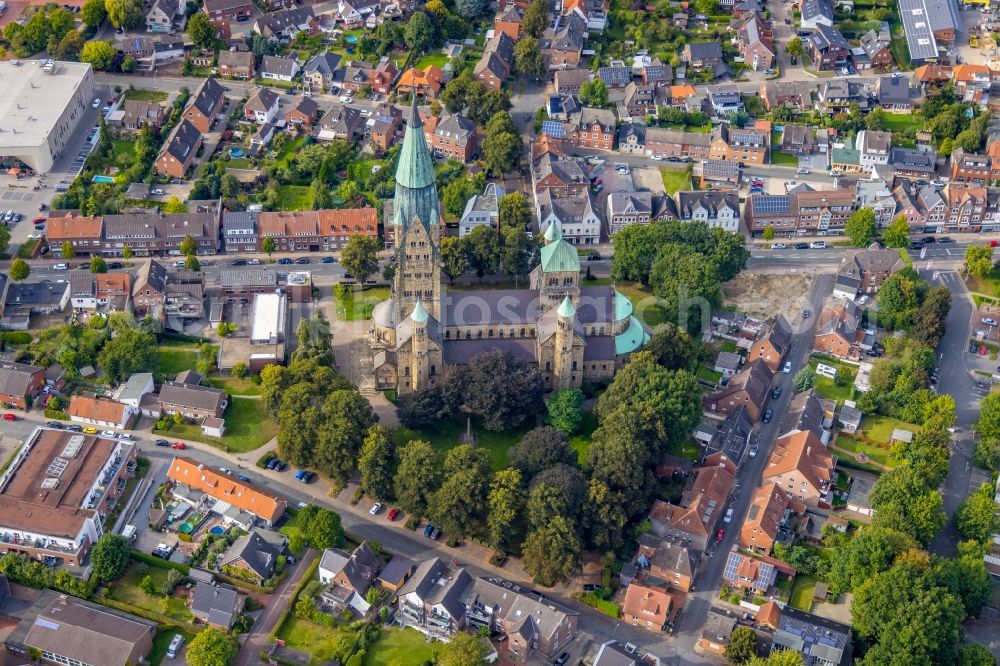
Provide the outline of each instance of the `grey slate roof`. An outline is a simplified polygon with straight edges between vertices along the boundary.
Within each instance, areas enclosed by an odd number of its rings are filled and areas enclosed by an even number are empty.
[[[399,593],[400,598],[413,593],[428,605],[441,605],[454,618],[461,618],[464,613],[464,606],[461,600],[463,593],[471,582],[471,578],[463,567],[452,572],[450,578],[447,577],[448,571],[446,565],[437,557],[422,561],[417,567],[412,577],[404,584]]]
[[[709,218],[716,218],[719,211],[727,207],[739,213],[739,196],[737,192],[707,191],[683,191],[677,193],[681,219],[692,219],[693,211],[699,208],[703,208],[709,211]]]
[[[896,147],[891,149],[890,158],[890,165],[898,170],[915,171],[920,171],[932,176],[936,169],[936,158],[933,152],[907,148],[900,148]]]
[[[174,382],[165,382],[160,389],[159,400],[163,403],[212,412],[218,412],[226,396],[225,391],[218,389]]]
[[[279,547],[270,536],[261,533],[269,531],[257,529],[246,535],[239,537],[219,560],[219,568],[238,559],[242,559],[248,567],[264,579],[268,578],[274,570],[276,559],[282,553],[283,547]]]
[[[227,584],[219,584],[215,585],[205,582],[198,582],[195,587],[191,607],[195,616],[219,626],[231,628],[238,611],[239,594],[235,587]]]
[[[218,83],[214,78],[207,78],[195,97],[192,105],[200,111],[203,115],[210,116],[212,111],[219,100],[223,97],[225,92],[223,86]]]
[[[28,391],[33,373],[43,370],[40,368],[25,364],[10,362],[2,362],[0,365],[0,394],[19,396],[24,396]]]
[[[256,213],[252,211],[227,211],[224,212],[222,225],[224,235],[231,232],[243,235],[253,234],[256,229]]]
[[[722,645],[727,645],[730,637],[737,624],[736,617],[731,613],[718,609],[713,608],[709,612],[707,620],[703,628],[701,636],[708,641]]]
[[[297,63],[294,59],[275,56],[264,55],[262,59],[260,69],[260,73],[269,73],[284,76],[292,76]]]
[[[820,397],[813,388],[795,395],[789,404],[787,411],[781,422],[779,433],[783,436],[794,431],[812,431],[817,437],[821,436],[822,426],[824,418],[824,410]]]
[[[823,51],[834,48],[839,48],[849,50],[851,47],[840,31],[833,27],[823,24],[819,24],[814,32],[810,37],[817,49]]]
[[[325,53],[314,56],[307,61],[303,68],[303,72],[317,72],[326,77],[332,77],[334,72],[338,69],[341,61],[341,56],[335,53],[325,52]]]
[[[826,662],[836,664],[849,663],[851,651],[851,639],[849,627],[825,618],[798,610],[789,605],[782,609],[777,628],[774,633],[773,646],[790,649],[805,655],[806,663]]]
[[[185,162],[192,156],[196,149],[195,147],[197,143],[201,138],[201,132],[192,124],[188,120],[184,119],[178,125],[164,150],[168,154],[181,163]]]

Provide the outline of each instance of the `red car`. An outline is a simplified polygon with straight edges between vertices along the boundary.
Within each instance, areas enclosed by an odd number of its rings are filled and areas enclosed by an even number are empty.
[[[1,416],[3,420],[12,422],[17,420],[17,416],[15,414],[11,413],[5,413]]]
[[[172,444],[171,448],[175,449],[182,450],[186,449],[186,444],[183,442],[179,441]]]
[[[48,217],[40,216],[38,217],[37,217],[33,220],[33,224],[41,224],[47,222]]]
[[[716,542],[720,542],[724,539],[725,530],[721,528],[717,531],[716,538]]]
[[[400,513],[400,509],[396,508],[392,508],[387,514],[387,520],[394,521]]]

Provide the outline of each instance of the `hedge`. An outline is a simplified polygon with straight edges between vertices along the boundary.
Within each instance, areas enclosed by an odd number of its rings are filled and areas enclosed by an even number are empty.
[[[136,560],[145,563],[150,566],[162,569],[174,569],[185,575],[189,575],[191,568],[189,565],[173,562],[133,549],[131,553],[131,557]]]
[[[52,419],[58,420],[69,421],[70,417],[67,413],[61,410],[51,409],[45,409],[44,414],[47,418]]]
[[[93,597],[93,601],[110,608],[125,612],[156,622],[161,625],[170,625],[195,634],[199,633],[201,629],[193,624],[180,622],[175,619],[165,615],[123,602],[114,599],[108,598],[98,594]]]
[[[268,637],[268,644],[274,643],[278,634],[289,617],[293,612],[299,596],[304,588],[308,585],[317,571],[321,560],[318,556],[309,566],[302,578],[295,587],[287,605],[285,607]]]
[[[32,342],[32,338],[31,334],[25,331],[7,331],[5,332],[0,332],[0,341],[12,344],[29,344]]]

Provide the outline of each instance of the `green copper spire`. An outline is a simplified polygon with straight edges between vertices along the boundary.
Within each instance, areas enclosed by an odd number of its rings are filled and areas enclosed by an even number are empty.
[[[418,299],[411,314],[412,321],[419,323],[425,323],[428,319],[428,314],[423,305],[421,300]]]
[[[575,315],[575,308],[572,301],[569,296],[566,296],[557,311],[557,316],[564,318],[573,318]]]
[[[414,97],[410,108],[401,151],[396,172],[396,183],[411,189],[417,189],[427,187],[435,183],[435,172],[431,155],[422,128],[422,124]]]
[[[562,239],[562,237],[557,222],[553,221],[548,226],[543,236],[547,244]]]

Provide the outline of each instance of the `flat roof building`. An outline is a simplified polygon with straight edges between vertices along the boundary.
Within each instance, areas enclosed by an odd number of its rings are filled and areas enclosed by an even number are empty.
[[[251,344],[275,344],[284,340],[287,305],[286,298],[283,294],[270,293],[266,294],[259,294],[254,300],[252,308]]]
[[[55,159],[62,155],[94,96],[94,80],[92,67],[85,63],[37,60],[25,61],[9,60],[0,63],[0,79],[3,83],[4,94],[0,96],[0,156],[15,158],[37,172],[44,173],[52,169]]]
[[[124,490],[128,465],[136,456],[136,446],[130,443],[87,435],[38,427],[34,430],[0,479],[0,554],[19,552],[36,559],[51,557],[78,566],[104,531],[104,521]]]

